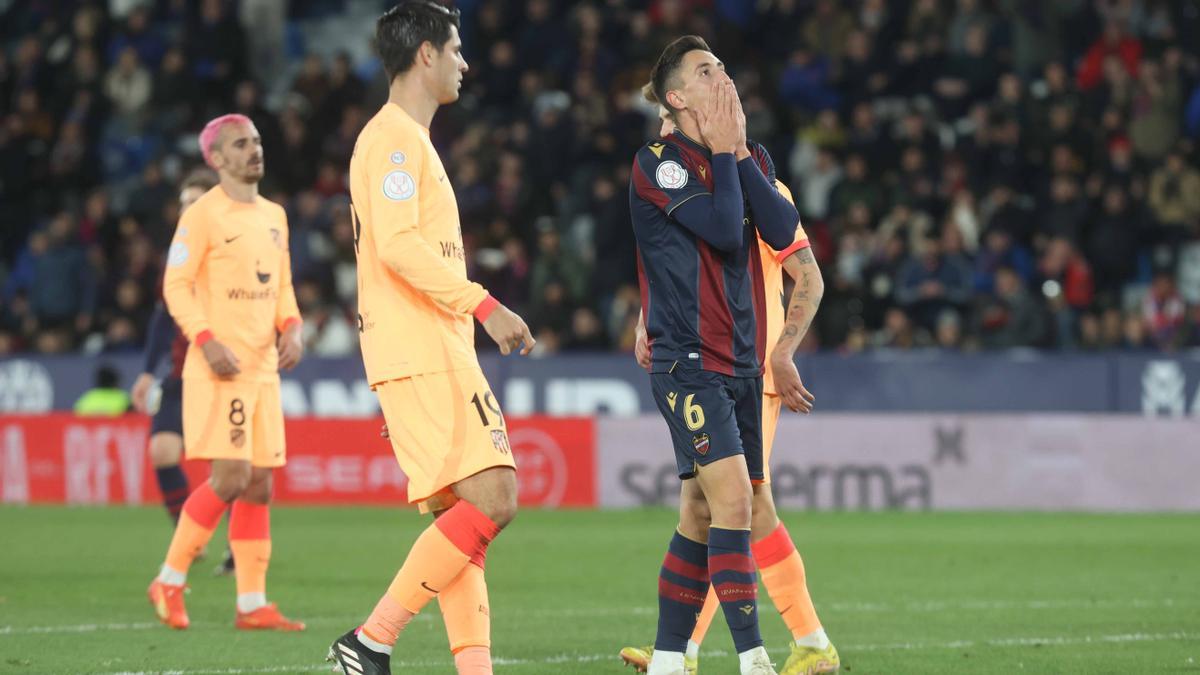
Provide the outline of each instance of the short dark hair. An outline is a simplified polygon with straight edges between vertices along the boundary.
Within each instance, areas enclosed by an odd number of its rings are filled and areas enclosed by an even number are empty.
[[[97,388],[110,389],[119,387],[120,381],[120,376],[117,370],[111,365],[107,364],[103,364],[96,369],[95,374],[95,384]]]
[[[407,0],[395,6],[378,19],[376,27],[376,43],[389,83],[412,68],[418,48],[425,42],[429,42],[440,51],[451,38],[451,29],[460,27],[460,13],[458,9],[446,7],[430,0]]]
[[[200,167],[191,172],[185,177],[180,186],[180,191],[195,187],[206,191],[210,190],[218,184],[219,180],[215,172],[205,167]]]
[[[652,70],[650,76],[652,92],[659,103],[666,107],[673,119],[678,111],[668,102],[666,94],[669,89],[669,81],[674,77],[687,53],[698,50],[711,52],[710,47],[702,37],[695,35],[688,35],[679,38],[667,45]]]

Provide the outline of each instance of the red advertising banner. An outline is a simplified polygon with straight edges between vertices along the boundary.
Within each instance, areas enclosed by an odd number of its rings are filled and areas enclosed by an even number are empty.
[[[155,503],[159,497],[146,451],[148,420],[134,416],[115,418],[82,418],[67,414],[0,417],[0,503],[132,504]],[[379,436],[382,419],[288,419],[286,425],[289,463],[275,474],[275,501],[282,503],[333,504],[404,504],[407,479],[399,469],[388,442]],[[508,418],[510,442],[518,467],[520,504],[535,507],[591,507],[597,504],[596,438],[594,421],[589,418],[532,418]],[[193,482],[205,478],[208,469],[203,462],[186,462],[184,466]]]

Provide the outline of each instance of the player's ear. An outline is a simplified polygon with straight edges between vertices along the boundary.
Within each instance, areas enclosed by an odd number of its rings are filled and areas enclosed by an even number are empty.
[[[421,45],[418,51],[423,65],[430,66],[433,62],[436,56],[436,50],[431,42],[425,40]]]
[[[687,103],[681,93],[675,90],[668,90],[666,93],[667,102],[676,110],[682,110],[687,108]]]

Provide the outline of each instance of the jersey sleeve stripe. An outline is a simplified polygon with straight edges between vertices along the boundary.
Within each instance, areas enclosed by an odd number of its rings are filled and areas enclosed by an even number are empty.
[[[661,210],[665,211],[670,201],[670,197],[664,192],[653,185],[641,166],[640,157],[633,167],[633,177],[636,194],[643,199],[653,204]]]
[[[811,247],[811,242],[806,238],[804,238],[795,242],[785,249],[776,253],[776,259],[780,264],[789,256],[796,252]]]
[[[665,209],[667,215],[671,215],[671,213],[684,203],[696,197],[707,195],[711,196],[712,192],[699,192],[685,197],[672,204],[669,205],[669,209]]]

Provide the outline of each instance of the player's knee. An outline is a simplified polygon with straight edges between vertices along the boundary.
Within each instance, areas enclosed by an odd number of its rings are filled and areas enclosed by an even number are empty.
[[[498,527],[502,529],[512,522],[516,515],[518,509],[515,494],[511,499],[504,497],[499,497],[487,500],[483,503],[475,505],[479,510]]]
[[[265,504],[269,503],[272,490],[272,475],[270,470],[254,469],[251,473],[250,482],[242,492],[239,498],[247,502],[255,504]]]
[[[249,463],[238,462],[230,464],[215,464],[210,479],[213,491],[224,501],[231,502],[241,496],[247,489],[251,482],[252,472]]]
[[[178,465],[182,458],[182,445],[173,435],[160,433],[151,437],[149,448],[149,452],[152,464],[156,468],[168,467]]]
[[[751,526],[752,532],[752,539],[756,541],[770,534],[778,525],[778,517],[768,484],[763,484],[755,487],[752,509],[753,513]]]
[[[743,495],[726,495],[710,501],[709,506],[712,512],[712,522],[722,527],[743,528],[750,528],[752,520],[752,499],[750,494]]]
[[[694,527],[705,529],[711,524],[712,516],[711,510],[707,501],[702,498],[681,497],[680,504],[680,520]]]

